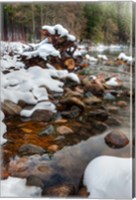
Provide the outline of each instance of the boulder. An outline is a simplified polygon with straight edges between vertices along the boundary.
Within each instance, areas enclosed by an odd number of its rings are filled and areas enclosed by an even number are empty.
[[[124,147],[129,143],[129,139],[127,137],[123,132],[119,130],[116,130],[109,133],[109,134],[104,137],[106,138],[104,138],[107,145],[112,148],[120,148]]]

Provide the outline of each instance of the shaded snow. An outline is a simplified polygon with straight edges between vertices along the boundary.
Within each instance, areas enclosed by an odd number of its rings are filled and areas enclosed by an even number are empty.
[[[123,158],[108,156],[101,156],[91,161],[85,170],[84,174],[84,178],[83,180],[84,184],[87,188],[88,192],[90,192],[89,198],[93,199],[98,198],[102,198],[107,199],[105,198],[113,199],[117,198],[116,199],[120,198],[124,199],[128,198],[132,198],[132,159],[130,158]]]
[[[0,110],[0,144],[4,144],[7,140],[4,138],[3,137],[4,134],[7,130],[6,126],[3,121],[5,117],[4,113]]]
[[[9,178],[5,180],[1,180],[1,197],[11,197],[9,198],[14,197],[40,197],[41,195],[41,188],[33,186],[26,186],[26,179],[17,178],[13,177],[9,177]]]
[[[119,83],[117,81],[117,77],[113,77],[111,78],[107,81],[105,83],[106,85],[111,86],[119,86]]]

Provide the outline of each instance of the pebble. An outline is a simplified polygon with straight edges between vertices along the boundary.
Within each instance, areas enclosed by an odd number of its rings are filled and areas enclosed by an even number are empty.
[[[42,121],[47,122],[51,121],[52,117],[53,117],[53,113],[51,111],[45,110],[38,110],[34,111],[34,112],[31,117],[32,120],[35,121],[39,121],[37,122],[41,121],[40,122]]]

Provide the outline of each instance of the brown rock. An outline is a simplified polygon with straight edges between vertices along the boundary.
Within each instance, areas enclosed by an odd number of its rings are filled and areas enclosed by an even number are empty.
[[[98,104],[102,102],[102,100],[100,98],[93,96],[92,97],[86,98],[84,102],[89,105]]]
[[[119,130],[116,130],[111,132],[104,138],[106,143],[106,144],[112,148],[121,148],[126,146],[129,142],[128,138],[127,137],[124,133]]]
[[[59,148],[59,146],[54,144],[55,145],[50,145],[48,148],[49,151],[56,152]]]
[[[123,101],[118,101],[117,104],[118,106],[123,107],[127,107],[127,102]]]
[[[9,173],[7,169],[3,168],[2,167],[1,174],[1,179],[4,180],[2,179],[7,179],[9,177]]]
[[[46,189],[46,188],[43,190],[42,195],[44,196],[46,196],[51,197],[49,196],[58,197],[66,197],[71,196],[75,194],[75,189],[73,185],[69,184],[63,184],[61,185],[57,185]]]
[[[66,105],[73,105],[71,106],[75,105],[82,109],[84,109],[85,106],[83,102],[81,102],[83,101],[76,97],[67,97],[63,99],[59,102]]]
[[[105,121],[108,119],[109,113],[108,115],[107,111],[103,110],[98,110],[94,111],[90,111],[88,115],[88,121],[89,119],[92,120]]]
[[[4,103],[1,104],[2,109],[5,114],[8,115],[15,115],[20,113],[22,109],[21,107],[14,103],[8,100],[5,100]]]
[[[48,122],[52,119],[53,115],[54,114],[50,111],[46,110],[37,110],[32,114],[31,119],[34,121],[41,121]]]
[[[78,195],[80,197],[87,198],[89,196],[89,192],[88,192],[86,187],[83,187],[79,190]]]
[[[54,122],[57,124],[67,123],[68,120],[66,119],[59,119]]]
[[[71,134],[74,133],[72,129],[66,126],[59,126],[58,128],[57,126],[57,131],[58,133],[63,135],[67,134]]]

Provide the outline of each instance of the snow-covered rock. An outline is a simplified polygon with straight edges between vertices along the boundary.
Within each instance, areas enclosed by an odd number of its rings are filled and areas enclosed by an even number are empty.
[[[8,179],[2,180],[1,181],[1,197],[28,197],[26,198],[31,197],[40,197],[41,195],[41,188],[34,186],[26,186],[26,179],[24,179],[13,177],[9,177]]]
[[[133,64],[134,60],[133,60],[132,56],[128,56],[124,53],[123,52],[119,54],[118,59],[121,60],[125,61],[126,62],[130,65]]]
[[[99,60],[97,59],[96,58],[91,56],[88,54],[86,54],[85,57],[89,62],[97,62]]]
[[[107,81],[104,83],[109,86],[114,86],[112,87],[116,86],[119,86],[120,85],[118,81],[117,77],[112,77]]]
[[[97,198],[110,199],[120,199],[118,198],[125,199],[129,198],[128,199],[132,198],[132,158],[122,158],[110,156],[100,156],[90,162],[85,170],[84,175],[83,183],[87,188],[88,192],[90,193],[89,198],[93,199]]]
[[[97,57],[99,58],[97,59],[100,59],[104,61],[107,61],[108,59],[106,55],[99,54]]]

